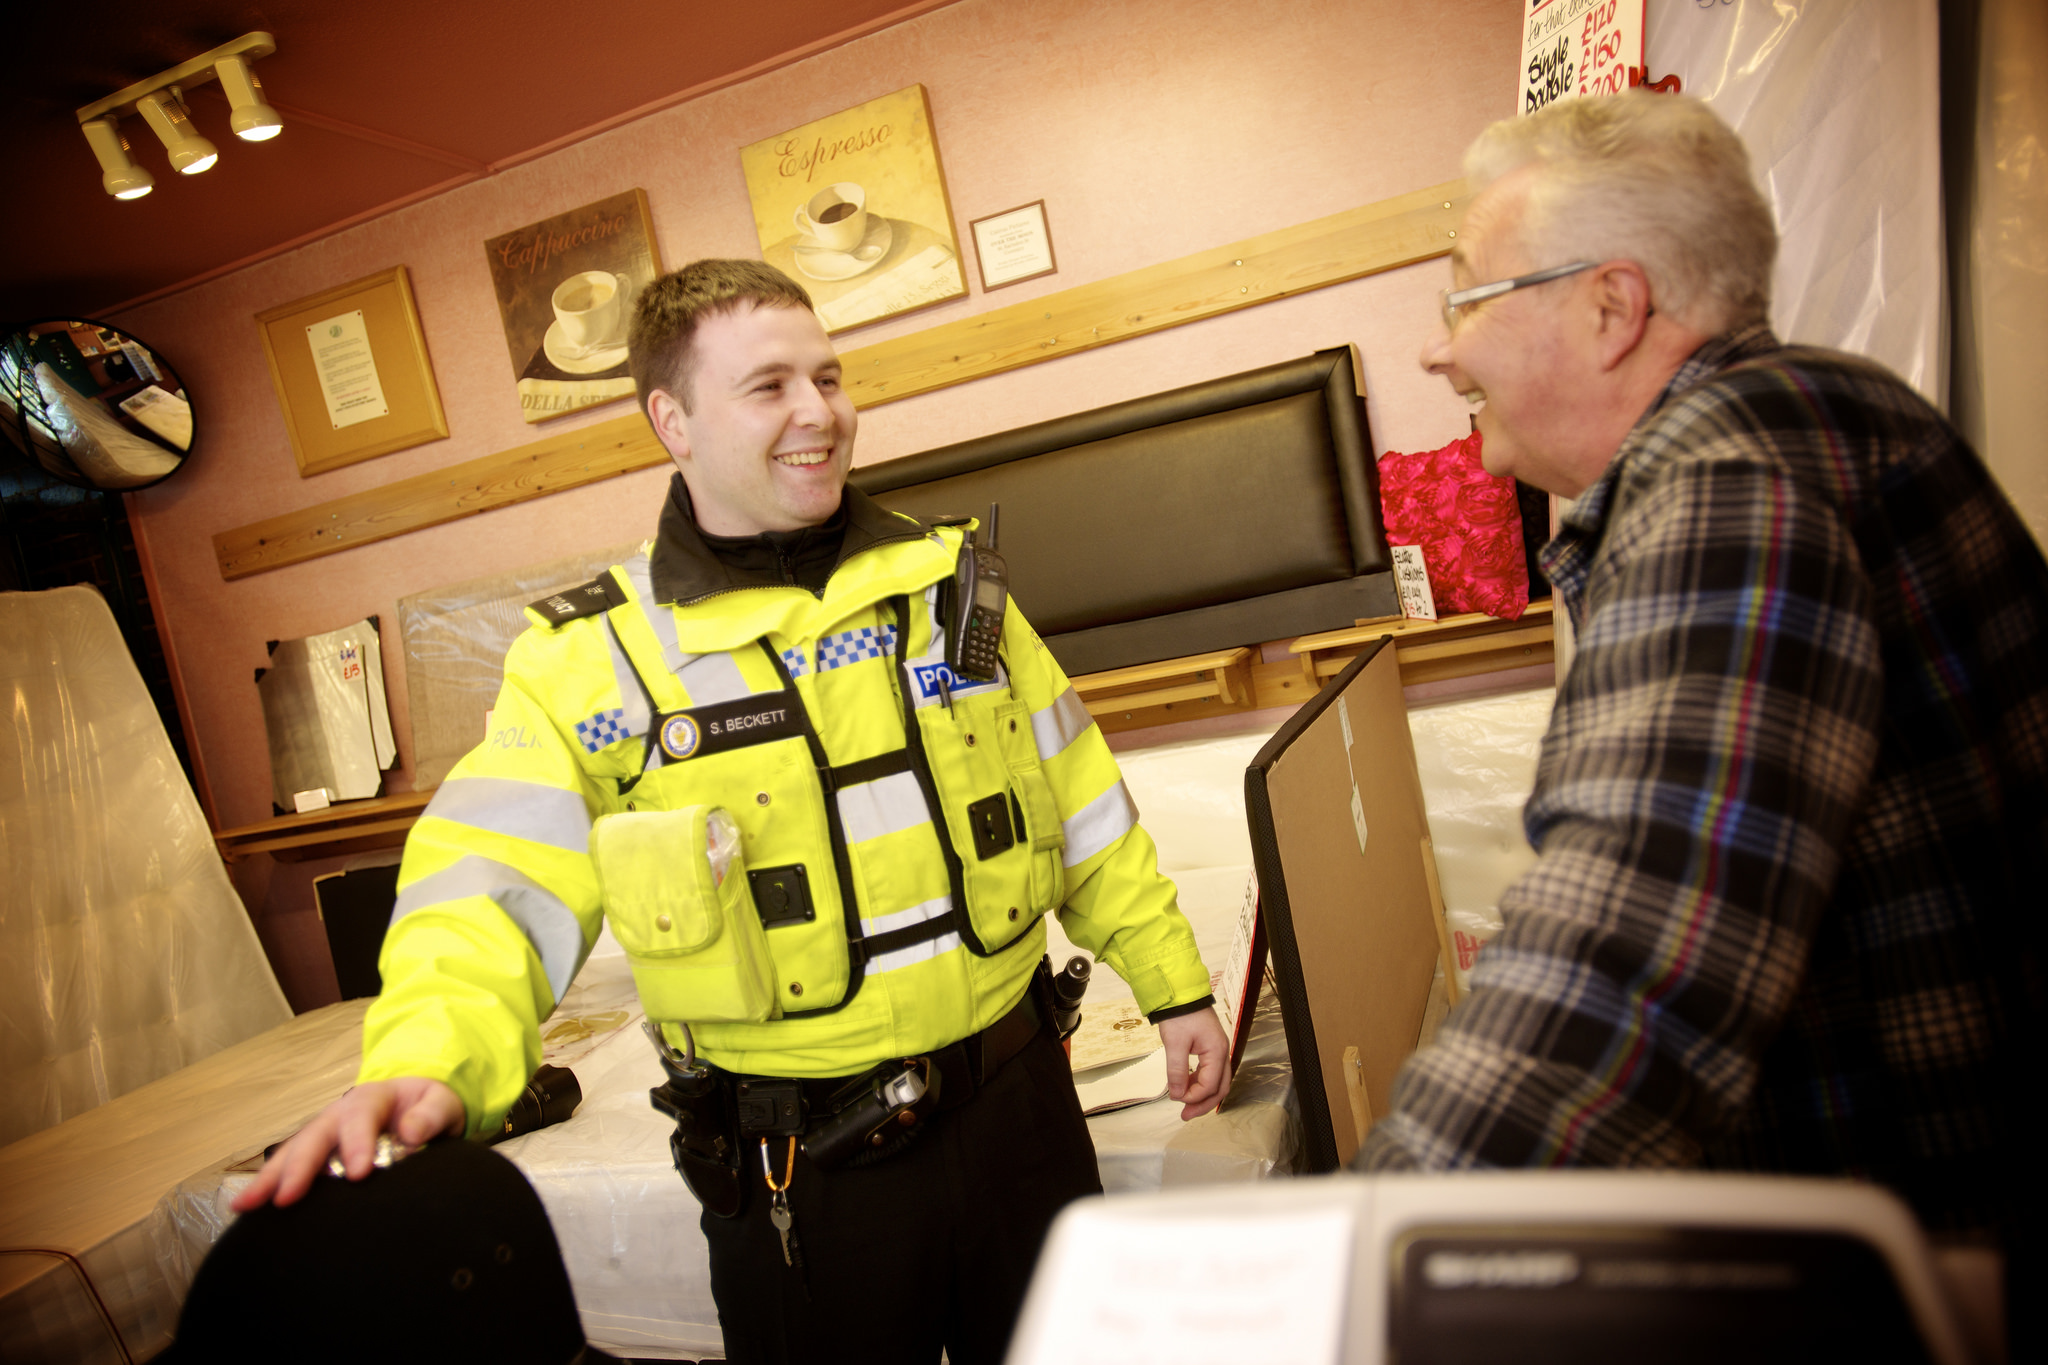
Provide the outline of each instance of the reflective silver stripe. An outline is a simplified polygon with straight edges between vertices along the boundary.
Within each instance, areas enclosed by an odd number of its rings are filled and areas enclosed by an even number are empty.
[[[944,662],[945,631],[938,609],[940,583],[935,583],[926,587],[924,600],[929,628],[927,653],[914,657],[907,657],[909,642],[907,638],[899,642],[899,649],[905,651],[904,664],[913,670],[934,667]],[[915,704],[918,709],[937,704],[940,699],[935,693],[926,696],[920,689],[913,688]]]
[[[614,627],[606,631],[623,716],[622,721],[628,738],[646,735],[653,722],[646,691],[630,661]]]
[[[1084,704],[1070,685],[1047,707],[1032,713],[1031,720],[1034,742],[1041,761],[1050,761],[1095,723]]]
[[[672,609],[654,601],[649,558],[642,554],[622,566],[633,587],[642,612],[662,650],[663,664],[687,687],[692,707],[719,703],[754,695],[755,690],[745,682],[734,659],[726,652],[690,656],[680,651]]]
[[[587,808],[578,792],[502,777],[469,777],[444,780],[423,814],[486,831],[587,854],[591,824]]]
[[[1123,782],[1119,780],[1086,806],[1063,822],[1062,827],[1066,842],[1063,860],[1065,866],[1073,867],[1113,844],[1137,824],[1138,812]]]
[[[621,566],[632,586],[643,618],[648,622],[662,650],[664,667],[677,674],[688,660],[680,651],[672,610],[655,601],[651,578],[651,560],[645,554],[636,556]]]
[[[914,944],[877,956],[866,963],[863,976],[870,976],[903,968],[961,947],[960,935],[955,931],[926,942]]]
[[[927,941],[908,945],[870,959],[865,966],[863,974],[869,976],[906,967],[960,947],[961,939],[958,932],[950,932]],[[863,934],[871,937],[944,916],[951,908],[951,898],[948,894],[907,909],[863,921]]]
[[[688,657],[674,672],[688,691],[691,707],[697,707],[735,700],[753,695],[755,690],[744,680],[736,661],[730,653],[720,652]],[[671,619],[669,636],[673,640],[673,623]]]
[[[942,916],[951,909],[951,894],[935,898],[905,910],[890,913],[861,921],[864,937],[872,937],[904,928]]]
[[[556,1002],[563,997],[581,964],[585,950],[582,928],[574,913],[561,899],[516,869],[491,859],[472,855],[406,888],[398,897],[392,915],[393,924],[412,912],[471,896],[487,896],[520,928],[539,956]]]
[[[851,845],[931,822],[931,816],[915,774],[905,772],[841,789],[837,796],[846,842]]]

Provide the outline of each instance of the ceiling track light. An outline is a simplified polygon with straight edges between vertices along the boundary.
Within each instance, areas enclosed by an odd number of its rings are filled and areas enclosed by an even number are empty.
[[[148,171],[130,161],[128,143],[119,131],[117,120],[109,116],[87,121],[82,127],[103,171],[102,181],[107,193],[119,199],[135,199],[151,193],[155,181]]]
[[[218,149],[194,129],[178,88],[173,87],[167,90],[149,92],[138,100],[138,110],[166,147],[173,170],[186,175],[199,174],[212,167],[218,159]]]
[[[214,78],[219,81],[231,107],[230,127],[237,137],[252,142],[274,138],[283,124],[277,110],[267,102],[252,62],[276,51],[271,34],[258,31],[243,36],[77,110],[77,118],[101,166],[103,185],[116,198],[131,199],[149,193],[154,179],[129,159],[127,142],[119,130],[119,118],[126,114],[139,114],[164,143],[173,169],[184,175],[199,174],[214,165],[219,151],[195,129],[183,96],[183,89]]]
[[[231,106],[230,128],[243,141],[257,142],[269,140],[281,131],[282,120],[277,111],[264,100],[260,80],[246,58],[238,55],[220,58],[214,69]]]

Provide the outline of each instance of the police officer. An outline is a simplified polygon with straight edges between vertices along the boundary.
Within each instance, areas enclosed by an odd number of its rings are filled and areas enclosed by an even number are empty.
[[[409,838],[358,1085],[282,1148],[235,1205],[291,1204],[335,1151],[353,1180],[367,1176],[379,1133],[409,1144],[490,1127],[512,1105],[540,1057],[539,1031],[610,914],[660,1038],[672,1083],[656,1099],[678,1115],[677,1163],[699,1196],[728,1356],[743,1360],[1000,1360],[1045,1230],[1061,1205],[1100,1188],[1094,1154],[1041,988],[1045,913],[1128,982],[1166,1045],[1170,1093],[1190,1119],[1215,1107],[1228,1083],[1228,1050],[1193,937],[1099,731],[1027,621],[1008,610],[993,682],[947,669],[944,607],[966,530],[891,514],[846,485],[856,424],[837,357],[801,286],[761,262],[705,260],[656,281],[638,301],[629,348],[644,412],[678,468],[651,549],[581,589],[538,603],[509,655],[490,737],[451,771]],[[752,906],[719,936],[681,887],[731,902],[730,871],[702,873],[704,807],[735,828]],[[766,946],[753,987],[680,987],[705,936],[746,958],[752,933]],[[655,820],[685,820],[699,817],[668,863],[610,855]]]

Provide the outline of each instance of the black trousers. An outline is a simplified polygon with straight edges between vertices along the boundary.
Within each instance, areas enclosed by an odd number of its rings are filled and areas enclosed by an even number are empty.
[[[728,1360],[749,1365],[938,1361],[942,1345],[952,1365],[1000,1365],[1047,1229],[1060,1209],[1076,1198],[1102,1191],[1094,1154],[1064,1051],[1044,1030],[961,1107],[940,1111],[910,1148],[872,1167],[825,1172],[798,1153],[788,1196],[802,1267],[786,1266],[757,1149],[746,1153],[744,1208],[735,1219],[701,1217]],[[769,1139],[776,1180],[784,1174],[788,1140]]]

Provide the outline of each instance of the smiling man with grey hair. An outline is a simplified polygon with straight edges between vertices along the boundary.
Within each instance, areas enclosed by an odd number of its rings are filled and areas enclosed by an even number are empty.
[[[1487,466],[1576,500],[1543,562],[1578,631],[1578,655],[1562,681],[1524,822],[1539,861],[1503,895],[1504,930],[1479,957],[1469,997],[1401,1074],[1391,1109],[1355,1159],[1362,1169],[1494,1166],[1712,1166],[1871,1177],[1902,1193],[1937,1237],[2016,1250],[2033,1231],[2012,1177],[2031,1146],[2044,1011],[2040,855],[2048,840],[2048,565],[1983,466],[1943,417],[1886,370],[1859,357],[1779,343],[1765,322],[1776,236],[1739,139],[1702,104],[1649,94],[1572,101],[1486,131],[1467,157],[1475,189],[1424,366],[1477,402]]]

